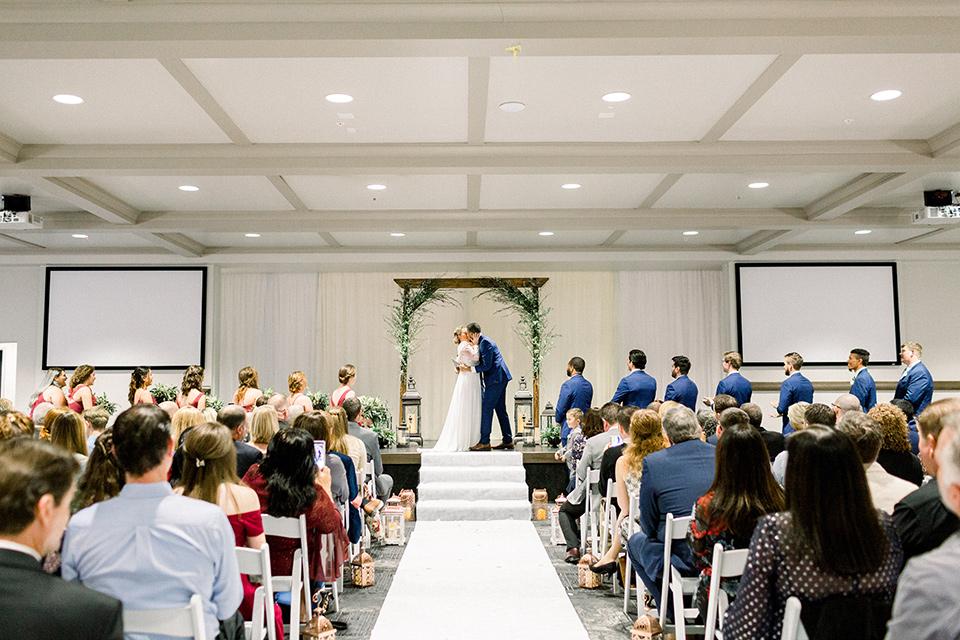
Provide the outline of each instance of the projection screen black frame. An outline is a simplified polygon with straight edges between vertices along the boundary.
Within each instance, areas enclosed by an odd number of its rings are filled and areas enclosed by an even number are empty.
[[[99,370],[110,371],[125,371],[138,366],[146,366],[156,370],[181,370],[193,365],[205,366],[207,317],[207,282],[208,270],[206,266],[191,267],[163,266],[121,266],[99,267],[55,267],[47,266],[45,275],[44,312],[42,356],[42,368],[46,370],[52,367],[61,367],[65,369],[73,369],[83,363],[70,363],[48,362],[48,337],[49,325],[51,273],[57,271],[73,272],[80,271],[189,271],[201,272],[201,318],[199,354],[199,362],[155,366],[151,363],[141,362],[136,362],[131,365],[114,366],[100,365],[92,361],[87,363]]]
[[[894,334],[896,343],[895,352],[899,352],[900,343],[899,301],[897,267],[896,262],[808,262],[802,263],[780,262],[735,263],[735,279],[737,335],[738,349],[742,355],[743,349],[741,294],[741,269],[745,269],[761,267],[787,267],[791,268],[820,267],[842,268],[847,267],[888,267],[891,271],[892,284]],[[846,366],[846,360],[838,361],[804,361],[803,366]],[[743,366],[783,366],[783,361],[760,362],[744,360]],[[871,359],[870,364],[878,366],[898,365],[900,361],[878,360]]]

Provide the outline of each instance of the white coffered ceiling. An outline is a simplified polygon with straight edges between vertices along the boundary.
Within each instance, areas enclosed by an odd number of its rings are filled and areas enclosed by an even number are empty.
[[[911,224],[925,189],[960,187],[960,3],[944,0],[848,0],[844,2],[740,0],[529,2],[277,2],[0,0],[0,192],[31,195],[42,229],[0,229],[0,263],[133,260],[358,264],[364,261],[428,265],[551,264],[633,260],[701,262],[759,258],[953,257],[960,248],[960,229]],[[877,103],[871,93],[898,88],[901,98]],[[81,96],[79,106],[54,102],[56,93]],[[352,102],[336,104],[325,100],[332,93],[350,94]],[[632,94],[625,102],[604,102],[610,91]],[[503,102],[522,102],[522,111],[504,112]]]

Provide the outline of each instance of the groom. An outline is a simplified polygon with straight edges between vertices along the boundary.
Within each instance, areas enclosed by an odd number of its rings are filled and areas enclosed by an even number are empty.
[[[480,436],[480,443],[470,448],[471,451],[508,450],[514,449],[513,439],[506,406],[506,386],[512,378],[496,344],[481,333],[480,325],[474,322],[466,326],[472,342],[478,340],[480,363],[472,368],[463,367],[464,371],[474,371],[482,374],[482,402]],[[502,443],[491,448],[490,437],[494,410],[496,412],[502,435]]]

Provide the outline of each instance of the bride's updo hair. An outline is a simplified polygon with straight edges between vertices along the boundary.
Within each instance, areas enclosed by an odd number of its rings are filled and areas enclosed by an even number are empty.
[[[466,330],[466,326],[458,326],[454,332],[454,343],[458,345],[461,341],[461,336]]]

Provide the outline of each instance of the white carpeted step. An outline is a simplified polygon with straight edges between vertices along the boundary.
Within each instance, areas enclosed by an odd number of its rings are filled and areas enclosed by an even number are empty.
[[[497,467],[487,466],[473,467],[421,466],[420,473],[420,479],[421,487],[424,483],[443,482],[482,482],[486,481],[501,482],[516,482],[525,483],[525,469],[521,466],[509,466]]]
[[[531,520],[531,504],[525,500],[479,500],[475,501],[461,500],[429,500],[418,502],[417,507],[417,521],[444,520],[453,521],[512,520]]]
[[[527,500],[528,490],[526,483],[521,482],[425,482],[421,481],[418,490],[421,504],[427,501],[444,500],[464,500],[468,501],[497,500]]]
[[[421,451],[421,467],[440,467],[444,466],[461,467],[512,466],[517,465],[522,468],[522,453],[514,451],[466,452],[443,452]]]

